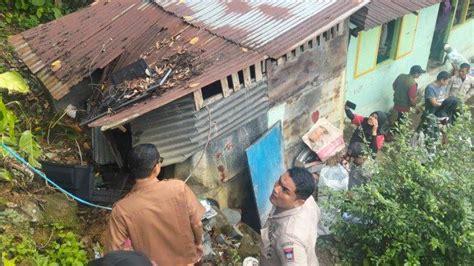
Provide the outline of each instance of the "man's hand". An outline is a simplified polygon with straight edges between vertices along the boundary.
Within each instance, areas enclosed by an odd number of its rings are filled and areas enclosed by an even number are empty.
[[[196,256],[194,260],[194,263],[196,263],[200,261],[203,255],[203,245],[201,244],[197,245],[196,246]]]

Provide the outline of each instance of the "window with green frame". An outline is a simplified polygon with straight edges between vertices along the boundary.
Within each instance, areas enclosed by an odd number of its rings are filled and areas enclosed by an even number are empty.
[[[464,23],[469,19],[474,18],[474,1],[470,0],[456,0],[452,2],[455,4],[455,12],[453,22],[453,26],[459,25]]]
[[[354,78],[357,78],[370,72],[376,69],[377,65],[385,62],[390,59],[397,60],[411,53],[413,49],[415,39],[418,20],[418,16],[412,13],[401,18],[394,20],[372,29],[365,31],[359,32],[357,39],[357,47],[355,65]]]
[[[396,19],[398,20],[393,20],[387,23],[384,23],[381,27],[381,31],[379,41],[377,57],[377,64],[381,63],[389,59],[394,59],[400,27],[399,28],[400,23],[400,19]]]

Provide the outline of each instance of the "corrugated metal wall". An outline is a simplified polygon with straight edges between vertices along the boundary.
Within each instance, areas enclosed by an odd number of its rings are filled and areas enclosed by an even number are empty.
[[[110,164],[115,163],[115,159],[111,151],[110,146],[110,145],[104,135],[101,131],[99,127],[95,128],[91,128],[92,149],[93,159],[97,164],[102,165]]]
[[[167,105],[140,117],[131,122],[132,140],[134,146],[143,143],[151,143],[155,144],[160,152],[161,156],[165,158],[164,165],[168,165],[176,163],[182,162],[204,147],[207,141],[209,132],[209,118],[211,118],[211,140],[217,137],[232,131],[258,117],[258,116],[267,112],[269,108],[268,96],[266,83],[262,82],[251,89],[244,89],[237,92],[208,106],[208,109],[204,108],[199,111],[195,111],[195,105],[192,96],[186,96]]]

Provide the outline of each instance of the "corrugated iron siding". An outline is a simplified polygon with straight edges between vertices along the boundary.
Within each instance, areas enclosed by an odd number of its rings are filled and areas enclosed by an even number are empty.
[[[417,1],[409,0],[398,0],[394,1],[382,0],[372,0],[369,4],[365,6],[351,16],[351,22],[358,26],[360,28],[365,30],[381,25],[390,21],[398,18],[415,11],[431,6],[441,2],[441,0],[421,0]]]
[[[168,11],[182,17],[190,23],[196,26],[207,30],[241,45],[257,50],[275,58],[289,51],[294,46],[319,30],[326,29],[342,21],[368,2],[367,0],[352,0],[338,1],[334,0],[316,1],[230,1],[210,0],[162,1],[154,1]]]
[[[92,128],[91,130],[92,148],[93,159],[97,164],[102,165],[110,164],[115,163],[115,159],[110,149],[110,146],[107,140],[101,131],[100,128]]]
[[[173,102],[165,106],[159,108],[131,122],[132,140],[134,146],[143,143],[152,143],[156,145],[162,156],[165,158],[164,165],[168,165],[176,163],[182,162],[204,147],[208,139],[209,121],[209,114],[205,107],[199,111],[195,111],[195,105],[192,96],[187,96]],[[237,92],[228,97],[209,105],[211,121],[211,141],[219,136],[226,134],[266,113],[269,109],[269,105],[267,87],[266,83],[263,82],[250,89],[244,89]]]

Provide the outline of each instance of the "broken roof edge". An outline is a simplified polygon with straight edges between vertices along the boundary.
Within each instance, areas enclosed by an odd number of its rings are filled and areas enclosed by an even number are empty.
[[[221,77],[212,79],[212,81],[201,84],[198,88],[191,88],[189,85],[194,83],[194,80],[190,80],[181,87],[166,91],[161,95],[151,98],[146,99],[131,106],[125,107],[114,114],[107,115],[87,124],[90,127],[100,127],[102,132],[104,131],[115,128],[121,125],[128,123],[136,118],[156,109],[185,96],[199,90],[203,87],[241,70],[251,64],[244,64],[246,65],[238,68],[240,69],[232,69]],[[261,55],[263,56],[255,61],[267,60],[267,56]],[[131,114],[128,114],[133,111],[135,111]]]
[[[184,86],[171,91],[168,91],[161,95],[152,99],[148,99],[127,108],[120,110],[115,114],[104,116],[88,124],[89,127],[100,127],[102,131],[105,131],[127,123],[149,112],[187,95],[192,93],[198,89],[189,90],[189,86],[192,82],[192,79]],[[342,14],[338,19],[332,21],[308,36],[292,45],[290,48],[286,49],[277,56],[276,54],[268,55],[261,51],[245,47],[235,42],[201,27],[198,27],[173,13],[166,10],[158,4],[154,2],[158,8],[174,16],[190,26],[205,31],[214,36],[239,47],[245,48],[262,56],[261,60],[265,60],[268,58],[277,59],[292,50],[298,47],[302,44],[320,35],[331,28],[349,18],[354,13],[362,8],[370,2],[370,0],[361,0],[360,4]],[[240,70],[230,71],[225,75],[219,77],[201,86],[203,87],[234,73]],[[123,112],[127,109],[131,111],[135,109],[137,112],[127,115],[128,112]],[[138,106],[145,106],[141,108]]]

